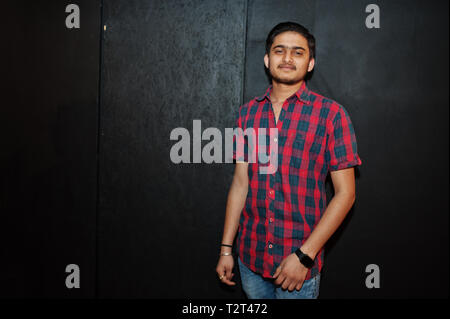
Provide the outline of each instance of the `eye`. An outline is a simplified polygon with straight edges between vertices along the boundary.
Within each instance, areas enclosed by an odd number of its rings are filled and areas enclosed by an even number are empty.
[[[303,55],[303,52],[299,51],[296,51],[295,54],[298,55]]]

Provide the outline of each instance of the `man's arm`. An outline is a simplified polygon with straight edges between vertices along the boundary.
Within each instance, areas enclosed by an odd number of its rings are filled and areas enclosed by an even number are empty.
[[[301,251],[313,259],[328,240],[340,225],[355,201],[355,188],[354,167],[344,169],[330,172],[335,192],[335,194],[326,209],[322,217],[311,234],[301,247]],[[291,291],[295,289],[300,290],[308,271],[306,267],[301,264],[297,256],[293,253],[284,259],[274,274],[273,278],[276,278],[275,284],[282,285],[282,288]]]
[[[322,217],[309,237],[304,243],[301,248],[302,252],[314,259],[320,250],[341,224],[355,201],[355,186],[354,167],[330,172],[330,175],[334,186],[335,194],[326,209]]]
[[[244,206],[248,191],[248,163],[244,162],[237,162],[235,168],[233,179],[228,195],[223,235],[221,243],[229,245],[232,245],[239,225],[240,215]],[[234,264],[233,256],[221,256],[217,265],[216,270],[219,277],[224,276],[221,281],[229,285],[235,285],[235,283],[231,281],[233,275],[232,271]],[[229,247],[221,246],[221,253],[230,252],[233,250]]]

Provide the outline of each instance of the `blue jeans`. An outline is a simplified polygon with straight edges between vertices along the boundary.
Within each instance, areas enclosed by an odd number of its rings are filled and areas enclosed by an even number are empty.
[[[244,265],[238,256],[238,262],[240,273],[243,289],[249,299],[317,299],[319,294],[320,278],[320,273],[313,278],[304,281],[302,288],[298,291],[295,289],[291,292],[282,289],[281,286],[274,285],[274,280],[269,278],[263,278],[261,275],[254,272]]]

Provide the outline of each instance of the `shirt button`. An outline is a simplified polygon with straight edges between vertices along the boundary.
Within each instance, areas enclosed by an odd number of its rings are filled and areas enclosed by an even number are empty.
[[[273,190],[270,190],[269,193],[271,195],[273,195]]]
[[[270,218],[269,221],[271,224],[273,222],[273,218]]]
[[[278,139],[276,137],[273,139],[275,143],[276,143]]]
[[[271,249],[273,247],[272,244],[269,244],[268,248],[269,247]]]

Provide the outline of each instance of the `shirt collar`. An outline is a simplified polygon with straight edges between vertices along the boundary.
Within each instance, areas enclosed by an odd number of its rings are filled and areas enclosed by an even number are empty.
[[[296,93],[291,96],[296,96],[298,100],[299,100],[306,104],[310,104],[312,103],[310,97],[310,91],[306,85],[306,83],[304,80],[301,86],[298,91],[294,92]],[[255,98],[258,102],[263,101],[266,97],[269,101],[270,99],[270,94],[272,90],[273,86],[274,85],[269,85],[269,86],[264,95]]]

